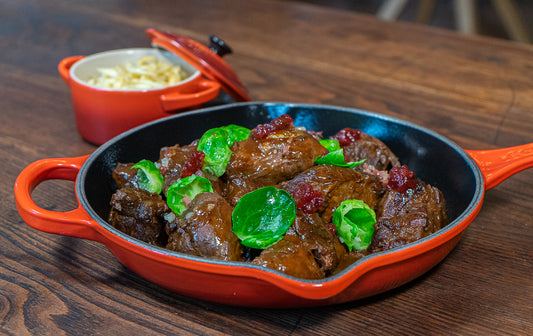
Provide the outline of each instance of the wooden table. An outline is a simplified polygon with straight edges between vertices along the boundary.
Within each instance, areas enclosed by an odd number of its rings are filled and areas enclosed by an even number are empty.
[[[96,147],[82,140],[75,129],[69,90],[56,71],[57,63],[64,57],[127,47],[149,46],[144,30],[149,27],[185,35],[203,42],[214,33],[226,40],[235,51],[226,58],[256,100],[332,104],[369,110],[409,120],[436,131],[468,149],[490,149],[533,142],[533,46],[486,38],[463,37],[451,32],[403,23],[383,23],[370,16],[283,1],[251,0],[158,1],[138,0],[124,1],[0,0],[0,150],[1,160],[0,285],[0,331],[12,335],[125,335],[180,334],[282,335],[447,334],[467,335],[500,334],[524,335],[533,333],[533,233],[533,170],[520,172],[486,193],[484,207],[450,255],[427,274],[395,290],[365,300],[321,308],[284,310],[250,309],[201,301],[164,290],[126,269],[99,243],[38,232],[24,223],[15,209],[13,186],[18,173],[31,162],[45,158],[78,156],[91,153]],[[59,212],[76,208],[74,183],[66,181],[47,181],[37,187],[32,196],[40,206]]]

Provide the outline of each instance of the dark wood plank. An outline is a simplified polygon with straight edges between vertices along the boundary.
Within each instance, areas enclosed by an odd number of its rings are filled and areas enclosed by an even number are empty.
[[[23,222],[16,211],[13,190],[16,175],[29,163],[43,158],[87,155],[97,147],[82,141],[75,129],[69,91],[57,73],[57,63],[64,57],[126,47],[149,46],[144,30],[149,27],[172,31],[204,42],[213,32],[227,41],[235,51],[226,58],[249,89],[253,100],[317,103],[347,106],[383,113],[409,120],[434,130],[469,149],[495,148],[533,142],[533,46],[489,38],[463,37],[452,32],[405,23],[381,23],[371,16],[286,1],[253,0],[220,1],[111,1],[22,0],[0,2],[0,48],[0,154],[2,161],[0,172],[0,331],[10,335],[39,334],[67,335],[116,334],[144,335],[161,334],[301,335],[360,334],[500,334],[525,335],[533,333],[532,276],[533,170],[521,172],[486,193],[483,209],[446,260],[425,275],[400,288],[378,296],[341,305],[310,309],[278,310],[239,308],[201,301],[164,290],[125,269],[101,243],[37,232]],[[37,188],[33,196],[40,206],[63,212],[77,207],[72,181],[48,181]]]

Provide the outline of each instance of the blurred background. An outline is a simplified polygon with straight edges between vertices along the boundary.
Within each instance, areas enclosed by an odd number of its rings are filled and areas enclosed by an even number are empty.
[[[392,20],[412,22],[458,31],[464,34],[476,34],[517,41],[517,42],[530,43],[533,35],[533,0],[527,0],[295,0],[322,6],[340,9],[352,10],[363,13],[376,15],[383,20]]]

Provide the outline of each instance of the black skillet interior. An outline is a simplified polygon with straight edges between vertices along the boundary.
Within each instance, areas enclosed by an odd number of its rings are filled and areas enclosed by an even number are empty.
[[[400,159],[405,164],[423,180],[430,184],[438,187],[443,193],[446,200],[450,221],[457,219],[482,192],[482,181],[476,165],[460,147],[440,135],[411,123],[381,115],[358,110],[332,106],[278,103],[238,103],[203,109],[174,116],[143,125],[120,135],[103,145],[92,154],[81,170],[78,179],[78,194],[85,209],[101,224],[108,227],[105,221],[108,216],[110,199],[116,188],[111,173],[118,162],[136,162],[142,159],[158,160],[160,147],[178,144],[185,145],[200,137],[208,129],[230,124],[235,124],[251,128],[259,124],[268,122],[286,112],[293,117],[295,126],[303,126],[310,130],[323,131],[324,136],[329,136],[346,127],[357,128],[384,141]]]

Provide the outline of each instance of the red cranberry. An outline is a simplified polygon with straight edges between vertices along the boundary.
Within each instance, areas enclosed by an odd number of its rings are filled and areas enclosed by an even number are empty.
[[[266,124],[259,125],[252,130],[252,138],[256,140],[263,139],[267,137],[270,134],[274,132],[289,128],[293,124],[293,119],[288,114],[284,114],[279,117]]]
[[[310,214],[318,211],[321,207],[324,201],[324,199],[319,191],[313,189],[311,185],[305,183],[299,185],[293,193],[293,198],[295,199],[297,208],[301,210],[305,213]]]
[[[184,178],[192,175],[197,171],[201,169],[203,165],[205,155],[203,152],[195,150],[196,151],[193,151],[184,164],[183,169],[181,174],[181,178]]]
[[[405,165],[398,167],[393,167],[389,173],[389,177],[387,187],[392,190],[402,193],[411,188],[415,187],[417,183],[415,173],[409,170],[409,168]]]
[[[339,141],[339,145],[342,147],[349,145],[354,142],[360,139],[361,133],[361,131],[357,129],[349,128],[345,128],[341,130],[337,133],[337,134],[329,138],[334,139],[335,139]]]

